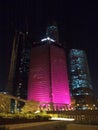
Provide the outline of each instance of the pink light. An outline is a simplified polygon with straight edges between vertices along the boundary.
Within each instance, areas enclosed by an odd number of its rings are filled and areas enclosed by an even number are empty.
[[[29,77],[28,92],[28,100],[32,100],[32,99],[36,101],[49,103],[50,101],[50,83],[49,68],[49,58],[48,60],[49,54],[49,50],[47,46],[46,47],[40,46],[39,47],[33,48],[32,51],[31,57],[30,72]]]
[[[55,46],[52,46],[51,49],[51,70],[52,76],[51,74],[52,78],[52,86],[53,102],[56,103],[70,104],[70,98],[69,87],[68,82],[67,69],[66,62],[65,53],[63,49]]]
[[[48,103],[52,102],[58,104],[70,104],[70,97],[69,88],[67,72],[66,60],[65,53],[63,49],[56,46],[52,45],[50,47],[47,45],[43,45],[45,46],[38,46],[33,48],[32,51],[31,58],[30,71],[29,75],[28,92],[28,100],[32,100],[42,102]]]

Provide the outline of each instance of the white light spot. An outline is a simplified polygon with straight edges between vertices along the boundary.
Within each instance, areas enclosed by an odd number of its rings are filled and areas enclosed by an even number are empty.
[[[42,39],[41,42],[45,41],[49,41],[54,42],[56,41],[54,40],[49,37]]]

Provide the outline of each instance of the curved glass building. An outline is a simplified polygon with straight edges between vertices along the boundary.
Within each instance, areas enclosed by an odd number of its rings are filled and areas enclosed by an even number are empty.
[[[65,51],[63,47],[61,46],[60,46],[54,42],[50,42],[52,41],[48,38],[46,38],[44,42],[40,42],[39,44],[35,44],[32,49],[31,56],[30,71],[29,75],[28,92],[28,100],[32,100],[37,101],[44,104],[53,104],[53,106],[55,109],[60,108],[65,108],[66,105],[70,104],[70,96],[68,79],[67,70],[66,59],[65,55]]]

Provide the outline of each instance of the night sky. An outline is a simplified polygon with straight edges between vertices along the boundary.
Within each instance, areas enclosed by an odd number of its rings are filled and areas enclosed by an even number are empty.
[[[89,66],[92,82],[94,89],[96,97],[98,98],[98,50],[97,46],[98,42],[98,2],[93,0],[90,2],[82,1],[80,2],[79,0],[75,1],[71,0],[65,1],[67,0],[0,0],[0,86],[6,87],[10,57],[13,38],[15,30],[22,31],[23,31],[27,30],[32,41],[39,41],[40,39],[45,37],[46,26],[52,22],[56,22],[58,26],[60,38],[60,43],[66,43],[67,48],[76,48],[85,50],[87,55]]]

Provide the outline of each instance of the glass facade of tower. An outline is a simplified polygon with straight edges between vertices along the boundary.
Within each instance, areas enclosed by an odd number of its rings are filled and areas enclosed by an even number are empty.
[[[66,104],[70,104],[70,97],[69,86],[68,82],[67,69],[66,62],[65,53],[64,49],[53,43],[49,44],[46,41],[45,44],[41,44],[32,48],[31,58],[30,65],[29,79],[28,88],[28,100],[33,100],[38,101],[41,103],[51,103],[55,104],[55,107],[58,107]]]
[[[28,40],[28,37],[26,33],[19,32],[18,35],[18,39],[16,44],[18,44],[17,54],[17,58],[15,62],[15,68],[14,73],[13,86],[14,88],[12,93],[13,95],[18,97],[21,98],[26,99],[27,97],[27,88],[28,78],[29,66],[30,56],[31,44]]]
[[[72,96],[76,99],[76,103],[83,104],[88,104],[92,103],[92,95],[93,97],[92,88],[93,90],[90,77],[89,70],[88,66],[87,59],[85,52],[82,50],[73,49],[71,50],[70,51],[70,87],[71,85]]]

